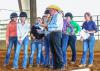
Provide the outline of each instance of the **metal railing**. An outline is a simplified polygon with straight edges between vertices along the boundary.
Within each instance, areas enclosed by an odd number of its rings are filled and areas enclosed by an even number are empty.
[[[7,22],[8,24],[9,20],[8,20],[0,20],[0,40],[5,40],[6,35],[5,37],[6,33],[5,35],[6,31]],[[93,16],[93,18],[97,26],[99,31],[96,33],[95,32],[95,36],[96,40],[100,40],[100,15],[95,15],[97,16]],[[75,16],[74,19],[80,26],[83,24],[84,21],[83,18],[84,20],[83,16]],[[79,35],[77,35],[77,36],[79,40]],[[29,19],[28,18],[28,20],[29,20]],[[79,20],[80,19],[82,20]]]
[[[6,27],[10,20],[8,19],[4,20],[0,20],[0,40],[6,40]],[[100,15],[93,15],[93,17],[92,15],[93,19],[95,22],[97,26],[99,31],[95,34],[95,36],[96,40],[100,40]],[[82,16],[74,16],[73,20],[74,19],[81,27],[84,21],[84,17]],[[28,23],[30,21],[29,17],[28,19]],[[77,35],[77,36],[79,40],[79,35]],[[10,10],[8,11],[12,11],[14,10]],[[28,11],[30,10],[25,10]],[[16,12],[18,12],[17,10]],[[4,8],[4,10],[5,10],[5,9]]]
[[[8,24],[10,20],[8,19],[3,19],[5,20],[0,20],[0,40],[6,40],[6,32],[7,24]],[[10,13],[14,12],[18,13],[20,12],[16,10],[4,9],[0,9],[1,13],[0,11],[1,14],[5,12],[6,12],[6,14],[10,15]],[[28,10],[22,10],[28,13],[31,11]],[[30,21],[30,19],[27,20]]]
[[[94,22],[95,21],[96,24],[97,25],[98,31],[97,33],[95,33],[95,38],[96,38],[96,40],[100,40],[100,15],[94,15],[92,17]],[[74,16],[74,19],[81,27],[84,21],[84,17],[83,16]],[[78,20],[77,19],[78,19]],[[80,19],[80,20],[79,20]],[[79,35],[78,35],[79,36]],[[79,37],[78,38],[79,38]]]

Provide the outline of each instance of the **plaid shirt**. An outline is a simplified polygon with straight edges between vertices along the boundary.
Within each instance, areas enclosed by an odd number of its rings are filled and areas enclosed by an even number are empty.
[[[67,31],[69,27],[70,29],[70,33],[69,34],[71,34],[74,30],[73,31],[73,26],[67,22],[68,21],[64,19],[63,30],[61,31],[66,32],[67,35],[69,33]]]

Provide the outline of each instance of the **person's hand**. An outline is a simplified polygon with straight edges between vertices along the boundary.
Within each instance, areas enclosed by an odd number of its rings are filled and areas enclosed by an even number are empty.
[[[21,37],[19,37],[18,41],[21,45],[22,43]]]
[[[91,33],[91,31],[86,30],[85,32],[87,33]]]
[[[20,44],[22,44],[22,40],[18,40]]]
[[[41,26],[47,28],[47,24],[43,23],[44,24],[40,24]]]
[[[66,31],[63,31],[64,34],[66,34]]]
[[[74,32],[69,33],[72,35],[74,35]]]
[[[33,34],[32,35],[31,33],[31,37],[34,41],[35,37]]]
[[[42,31],[37,29],[37,32],[41,32]]]
[[[82,42],[84,40],[82,36],[80,39]]]
[[[34,41],[36,39],[34,35],[32,38]]]
[[[8,47],[9,43],[8,39],[6,42],[6,47]]]

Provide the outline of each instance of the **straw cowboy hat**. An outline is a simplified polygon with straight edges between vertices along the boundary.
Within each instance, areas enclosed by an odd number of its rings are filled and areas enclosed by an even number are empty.
[[[58,11],[62,11],[61,10],[58,6],[54,5],[51,5],[46,8],[48,9],[54,9]]]

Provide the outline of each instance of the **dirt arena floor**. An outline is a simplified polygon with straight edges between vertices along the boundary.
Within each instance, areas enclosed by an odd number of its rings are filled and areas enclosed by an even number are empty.
[[[31,69],[28,65],[26,70],[23,70],[21,65],[23,56],[23,51],[21,50],[19,61],[19,69],[15,70],[10,69],[12,68],[12,66],[14,54],[13,50],[12,50],[9,64],[5,67],[3,66],[4,60],[6,54],[6,50],[5,49],[1,50],[0,48],[0,71],[59,71],[57,70],[53,70],[49,68],[45,68],[42,66],[40,66],[38,67],[34,65]],[[76,64],[72,65],[71,63],[70,65],[71,53],[69,50],[67,54],[68,56],[68,63],[67,68],[66,66],[64,71],[70,71],[80,69],[84,69],[88,67],[83,68],[79,68],[78,66],[80,62],[80,57],[81,59],[82,52],[77,52],[77,59]],[[100,71],[100,52],[95,52],[94,57],[94,65],[92,68],[88,68],[91,70],[89,71]],[[80,71],[84,71],[82,70],[77,70]],[[29,53],[30,55],[30,51],[29,49]],[[87,57],[88,59],[88,54]],[[35,57],[36,57],[36,56],[35,55]],[[86,70],[85,69],[85,71],[86,71]]]

